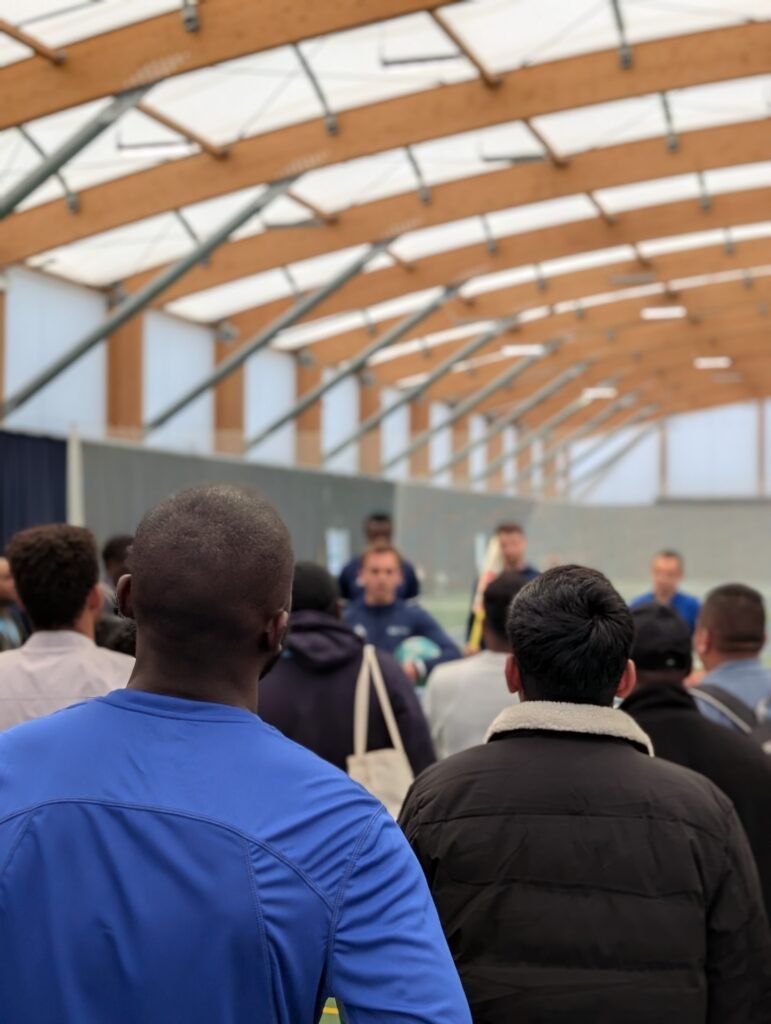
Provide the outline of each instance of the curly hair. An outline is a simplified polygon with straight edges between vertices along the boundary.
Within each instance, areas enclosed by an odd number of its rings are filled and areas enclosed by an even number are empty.
[[[30,528],[19,532],[10,539],[6,551],[20,600],[36,629],[60,629],[72,626],[83,610],[90,591],[98,581],[99,572],[96,540],[88,529],[61,524],[53,524]]]

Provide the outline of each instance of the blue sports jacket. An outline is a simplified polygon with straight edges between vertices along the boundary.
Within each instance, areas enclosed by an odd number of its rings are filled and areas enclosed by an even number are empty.
[[[379,804],[343,774],[242,709],[126,690],[84,703],[0,734],[0,1021],[10,1024],[315,1024],[327,995],[337,996],[352,1024],[470,1024],[468,1008],[421,871],[399,830]]]

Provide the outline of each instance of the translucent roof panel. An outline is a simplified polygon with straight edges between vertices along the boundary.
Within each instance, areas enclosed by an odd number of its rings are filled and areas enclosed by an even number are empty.
[[[444,15],[489,68],[500,71],[617,46],[620,40],[609,0],[482,0],[473,4],[462,4],[447,8]],[[735,25],[751,19],[767,19],[770,15],[767,0],[622,0],[621,6],[629,42],[633,44],[664,37]]]
[[[606,212],[612,215],[628,210],[699,197],[699,182],[696,175],[690,174],[654,180],[614,188],[597,190],[594,194]]]
[[[71,0],[0,0],[0,18],[5,19],[49,47],[56,48],[179,8],[180,0]],[[4,56],[0,50],[0,63],[11,63]],[[18,59],[28,56],[31,52],[24,48],[25,52]]]

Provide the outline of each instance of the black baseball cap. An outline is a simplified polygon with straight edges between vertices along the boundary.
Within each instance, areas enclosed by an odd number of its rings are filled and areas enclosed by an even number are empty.
[[[692,666],[692,642],[688,624],[671,608],[656,602],[651,602],[631,609],[635,627],[635,635],[631,657],[639,669],[648,671],[679,670],[689,673]]]

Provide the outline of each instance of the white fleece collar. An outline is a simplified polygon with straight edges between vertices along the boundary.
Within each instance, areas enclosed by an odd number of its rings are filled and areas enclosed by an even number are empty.
[[[618,738],[631,742],[654,757],[654,750],[651,740],[629,715],[620,710],[592,705],[542,701],[522,701],[506,707],[494,720],[485,737],[486,743],[495,735],[520,730],[533,730],[588,734]]]

